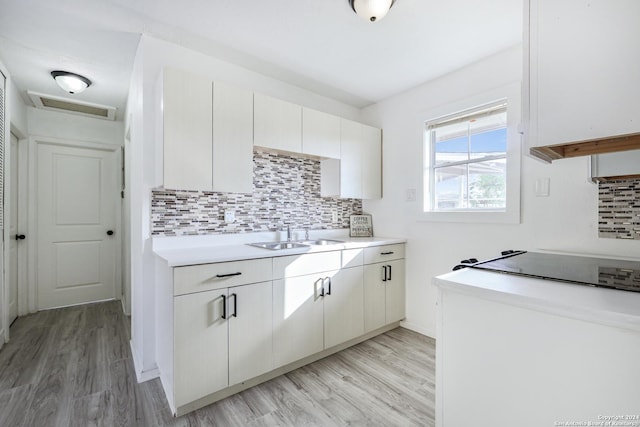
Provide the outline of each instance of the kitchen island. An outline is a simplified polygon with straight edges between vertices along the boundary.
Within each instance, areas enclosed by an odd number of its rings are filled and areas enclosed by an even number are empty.
[[[471,425],[532,427],[580,425],[588,426],[609,425],[640,426],[640,293],[594,287],[465,268],[435,278],[433,282],[438,288],[438,316],[436,370],[436,425],[442,427]]]

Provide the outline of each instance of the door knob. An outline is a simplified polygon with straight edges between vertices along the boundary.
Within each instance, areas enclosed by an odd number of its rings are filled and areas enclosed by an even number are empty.
[[[27,237],[25,235],[21,234],[17,234],[15,237],[16,240],[23,240]]]
[[[114,231],[112,230],[108,230],[107,232],[107,236],[108,235],[110,236],[114,234]]]

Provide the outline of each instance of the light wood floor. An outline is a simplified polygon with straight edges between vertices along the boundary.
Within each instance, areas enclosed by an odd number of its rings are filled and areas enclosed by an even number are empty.
[[[118,301],[47,311],[19,318],[11,327],[11,341],[0,350],[0,426],[225,426],[257,427],[263,426],[434,426],[435,341],[406,329],[399,328],[182,417],[172,418],[158,379],[137,385],[130,352],[128,320],[122,312]]]

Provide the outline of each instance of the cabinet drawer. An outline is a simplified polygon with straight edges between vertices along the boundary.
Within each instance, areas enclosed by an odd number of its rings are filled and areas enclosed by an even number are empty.
[[[364,264],[369,264],[388,261],[405,258],[405,244],[394,244],[392,245],[386,245],[382,246],[370,247],[364,249]]]
[[[355,267],[363,265],[364,257],[364,249],[348,249],[342,251],[342,268],[348,268]]]
[[[279,257],[273,258],[273,271],[274,279],[279,279],[287,277],[292,277],[322,272],[330,270],[337,270],[341,268],[341,255],[342,251],[330,251],[317,253]]]
[[[180,295],[240,285],[272,280],[272,262],[271,258],[258,259],[199,265],[194,266],[178,267],[174,268],[174,295]]]

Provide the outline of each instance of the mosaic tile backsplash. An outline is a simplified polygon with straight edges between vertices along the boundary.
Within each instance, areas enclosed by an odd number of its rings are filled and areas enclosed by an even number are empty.
[[[623,239],[633,239],[640,240],[640,179],[631,179],[627,180],[619,180],[599,183],[599,237]]]
[[[356,199],[322,198],[320,194],[320,161],[293,155],[287,155],[255,149],[254,154],[254,188],[252,194],[170,190],[153,190],[151,203],[152,234],[158,236],[196,235],[207,234],[237,233],[280,230],[287,224],[296,229],[332,229],[349,228],[349,215],[362,213],[362,200]],[[235,222],[230,224],[224,223],[224,213],[227,209],[235,211]],[[337,221],[333,221],[333,212],[337,212]]]

